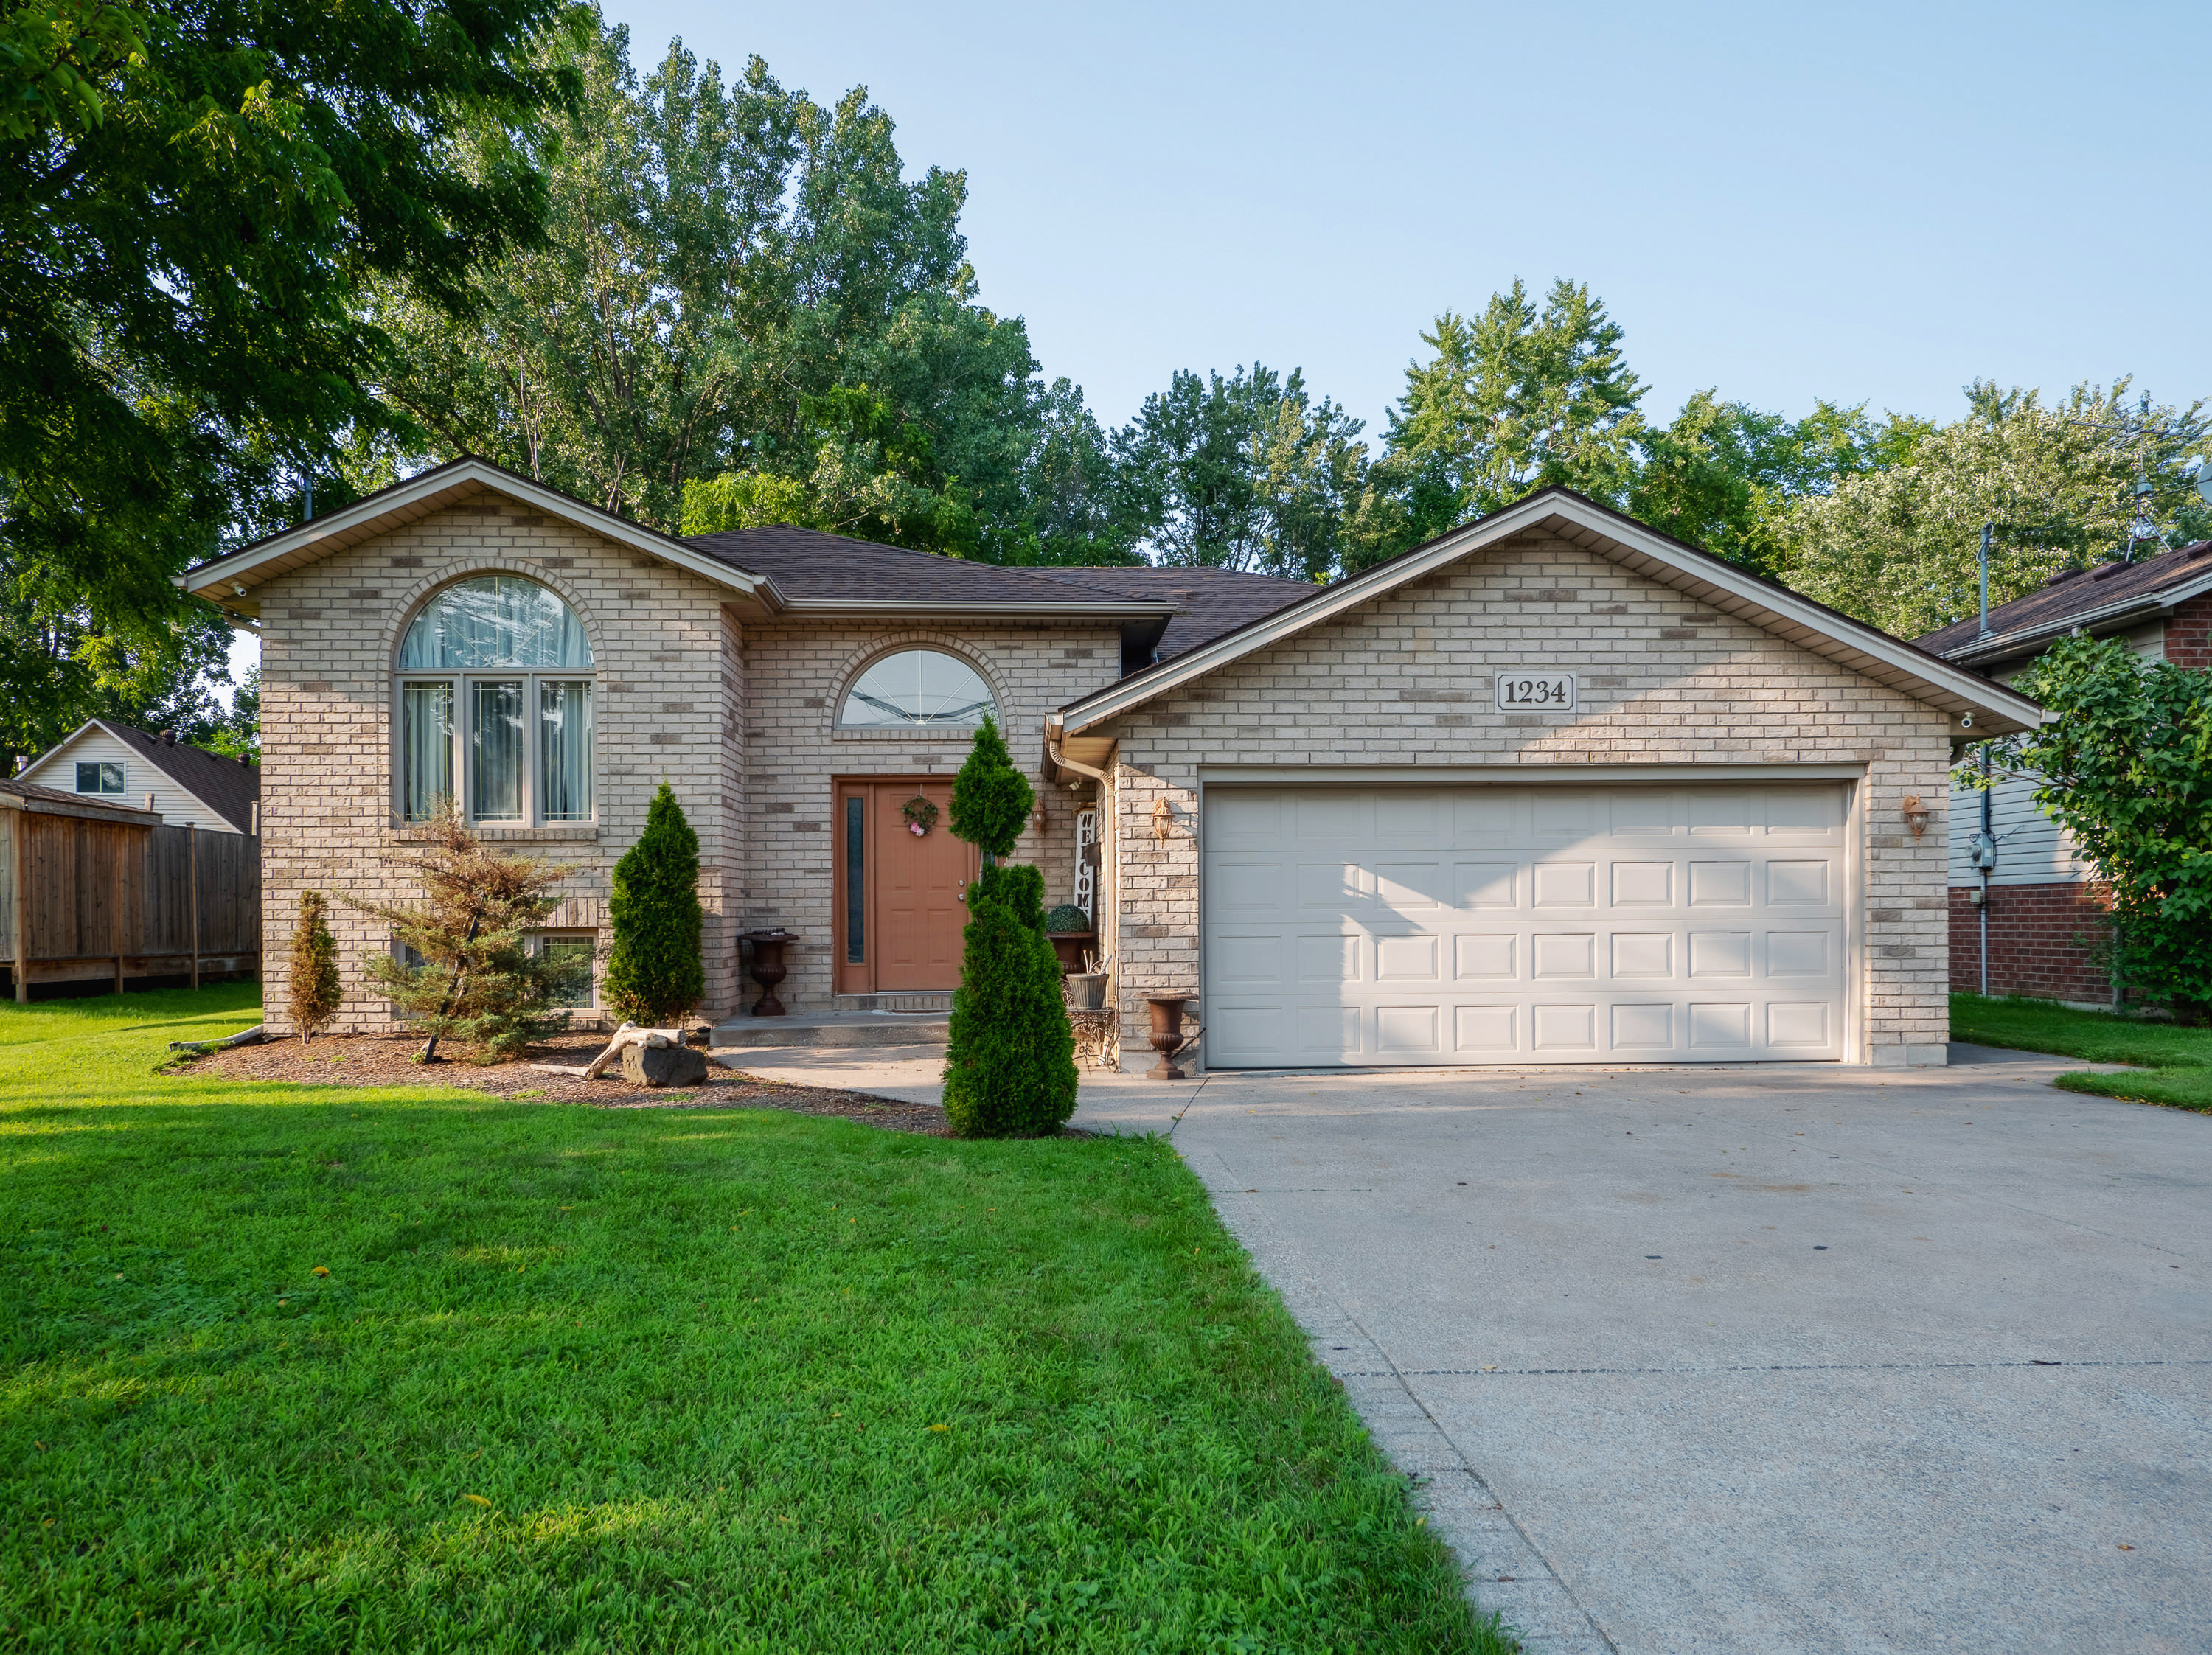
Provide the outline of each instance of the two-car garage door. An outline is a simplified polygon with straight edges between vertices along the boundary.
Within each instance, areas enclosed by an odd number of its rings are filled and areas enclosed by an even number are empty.
[[[1849,878],[1843,783],[1686,786],[1207,787],[1203,860],[1207,1062],[1217,1067],[1662,1062],[1841,1058],[1846,1034]]]

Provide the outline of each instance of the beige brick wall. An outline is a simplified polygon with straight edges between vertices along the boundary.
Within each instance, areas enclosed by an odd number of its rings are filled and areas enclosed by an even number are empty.
[[[1247,658],[1093,732],[1115,736],[1120,864],[1118,992],[1125,1031],[1142,1028],[1144,994],[1199,989],[1199,768],[1212,763],[1311,765],[1863,764],[1860,1060],[1885,1064],[1940,1061],[1948,1029],[1945,827],[1950,728],[1946,714],[1540,531],[1524,536]],[[1490,706],[1492,673],[1522,664],[1576,672],[1578,710],[1568,714],[1496,713]],[[1936,815],[1917,840],[1900,820],[1903,798],[1917,792]],[[1164,842],[1152,832],[1155,802],[1167,799],[1176,829]]]
[[[701,840],[708,1015],[728,1015],[757,993],[738,973],[740,931],[779,924],[799,934],[781,996],[793,1009],[830,1004],[831,779],[855,775],[952,775],[969,752],[965,734],[839,734],[834,711],[851,678],[881,652],[912,644],[946,648],[974,662],[998,694],[1010,749],[1048,803],[1047,834],[1026,834],[1015,855],[1042,865],[1050,900],[1073,894],[1074,796],[1043,782],[1043,715],[1119,676],[1118,632],[1097,622],[940,626],[811,619],[742,625],[714,584],[561,521],[488,496],[388,532],[262,586],[265,1003],[273,1026],[282,1027],[289,931],[302,888],[377,901],[406,899],[414,887],[391,858],[404,850],[397,815],[390,728],[394,660],[404,625],[435,589],[471,574],[507,572],[540,580],[562,595],[584,621],[596,659],[597,826],[483,830],[486,837],[523,841],[550,859],[580,864],[549,926],[602,929],[612,865],[635,840],[659,782],[670,780]],[[388,1004],[365,990],[365,960],[389,947],[385,928],[340,904],[333,913],[347,997],[341,1028],[388,1028]]]
[[[551,860],[580,864],[550,926],[601,927],[612,864],[635,840],[658,782],[670,779],[701,840],[708,1011],[726,1010],[737,997],[730,921],[744,845],[741,767],[731,737],[744,690],[740,632],[719,587],[673,567],[504,500],[487,496],[428,516],[269,581],[262,587],[265,1006],[273,1026],[283,1026],[289,932],[302,888],[371,900],[404,900],[415,888],[391,858],[401,850],[390,746],[392,670],[403,627],[433,590],[471,573],[526,575],[559,591],[583,620],[596,659],[597,825],[486,830],[486,837],[520,840]],[[342,1028],[388,1028],[388,1003],[365,991],[364,961],[389,946],[385,928],[340,904],[332,912],[347,997]]]
[[[742,900],[744,929],[781,925],[799,935],[785,955],[791,973],[778,991],[787,1009],[826,1009],[832,1002],[833,875],[832,791],[835,779],[872,775],[951,777],[967,758],[970,742],[965,731],[840,732],[834,719],[844,691],[866,665],[882,655],[905,647],[939,647],[976,666],[994,691],[1010,753],[1047,804],[1047,832],[1024,834],[1013,855],[1043,870],[1048,905],[1073,899],[1075,809],[1091,795],[1048,785],[1042,773],[1045,713],[1116,680],[1120,668],[1118,630],[1095,621],[1013,623],[877,622],[860,619],[784,619],[747,627],[744,731],[751,852]]]

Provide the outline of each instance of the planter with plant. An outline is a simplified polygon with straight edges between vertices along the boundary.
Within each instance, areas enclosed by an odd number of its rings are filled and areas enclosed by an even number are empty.
[[[1053,908],[1045,918],[1045,930],[1066,975],[1087,970],[1086,955],[1091,953],[1097,936],[1091,917],[1077,906],[1064,903]]]
[[[974,1137],[1033,1137],[1054,1132],[1074,1112],[1078,1081],[1072,1032],[1062,997],[1060,965],[1046,935],[1042,878],[1034,866],[1004,864],[1034,805],[1034,790],[1012,761],[994,721],[987,717],[953,787],[950,829],[982,852],[983,869],[969,889],[962,975],[951,1014],[943,1095],[947,1120],[957,1136]]]

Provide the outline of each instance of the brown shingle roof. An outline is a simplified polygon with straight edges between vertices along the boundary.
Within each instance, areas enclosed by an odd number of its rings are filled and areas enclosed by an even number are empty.
[[[788,525],[773,525],[688,537],[685,544],[739,569],[769,577],[787,598],[798,601],[854,598],[945,603],[1045,603],[1075,608],[1121,608],[1132,594],[1086,583],[1056,580],[1046,570],[990,565]]]
[[[243,834],[252,832],[252,805],[260,799],[260,767],[183,743],[166,747],[155,732],[104,718],[98,722]]]
[[[65,814],[151,826],[161,822],[161,815],[100,797],[78,795],[11,779],[0,779],[0,793],[59,809]]]
[[[1207,566],[1089,566],[1039,571],[1057,579],[1113,591],[1131,597],[1176,603],[1183,609],[1170,621],[1156,650],[1160,659],[1169,658],[1313,595],[1319,589],[1311,583]]]
[[[2056,630],[2078,617],[2118,606],[2156,607],[2168,590],[2212,578],[2212,540],[2133,563],[2112,562],[2063,573],[2038,591],[1991,609],[1988,622],[1993,636]],[[1941,655],[1967,647],[1978,638],[1981,622],[1978,615],[1917,639],[1917,646]]]

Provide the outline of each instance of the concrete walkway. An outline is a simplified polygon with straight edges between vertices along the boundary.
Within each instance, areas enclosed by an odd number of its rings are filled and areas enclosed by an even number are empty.
[[[2114,1655],[2212,1649],[2212,1118],[2057,1092],[2046,1082],[2074,1062],[1955,1046],[1953,1069],[1904,1072],[1826,1068],[1220,1076],[1177,1087],[1086,1074],[1078,1125],[1169,1133],[1399,1465],[1424,1478],[1432,1519],[1461,1554],[1474,1593],[1550,1655],[1958,1651]],[[939,1054],[818,1054],[782,1076],[933,1097]]]

